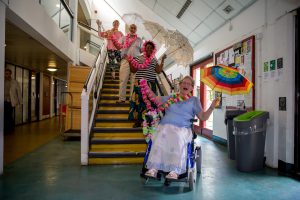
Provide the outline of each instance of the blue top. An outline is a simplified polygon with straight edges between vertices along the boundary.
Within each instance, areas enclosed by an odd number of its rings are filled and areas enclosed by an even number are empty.
[[[166,124],[171,124],[178,127],[182,127],[191,128],[191,119],[194,119],[195,115],[202,111],[202,107],[200,103],[200,99],[194,96],[189,99],[185,101],[172,104],[165,111],[165,115],[162,119],[160,123],[165,125]],[[167,101],[170,96],[162,96],[162,99],[163,103]]]

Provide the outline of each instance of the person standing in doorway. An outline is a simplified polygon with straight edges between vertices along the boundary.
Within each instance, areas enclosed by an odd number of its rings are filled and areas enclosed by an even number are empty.
[[[120,79],[119,88],[119,100],[115,103],[125,103],[126,99],[126,91],[127,83],[130,76],[130,95],[131,97],[133,91],[134,77],[134,73],[130,73],[130,66],[128,60],[127,62],[127,58],[129,55],[133,57],[140,55],[141,51],[142,43],[142,39],[136,35],[137,28],[135,24],[131,24],[129,28],[129,33],[125,36],[123,36],[118,42],[117,40],[113,38],[113,41],[117,49],[121,49],[121,54],[122,58],[121,62],[119,78]]]
[[[17,81],[11,78],[12,72],[10,69],[5,69],[5,80],[4,99],[4,132],[7,133],[11,132],[14,128],[14,124],[13,113],[15,107],[22,104],[22,96],[20,87]]]
[[[101,24],[102,24],[100,20],[97,20],[96,22],[98,26],[98,34],[99,36],[107,39],[107,50],[109,62],[108,65],[109,69],[110,67],[112,79],[115,80],[115,71],[117,66],[120,65],[121,57],[121,52],[115,46],[112,41],[112,37],[113,37],[117,40],[118,40],[123,37],[123,33],[122,32],[118,30],[119,26],[119,21],[117,20],[113,21],[113,28],[110,30],[101,32]],[[116,59],[117,63],[115,61]]]

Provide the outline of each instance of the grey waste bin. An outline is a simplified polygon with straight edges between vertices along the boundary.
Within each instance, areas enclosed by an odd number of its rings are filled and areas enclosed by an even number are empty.
[[[264,153],[266,133],[267,121],[269,117],[269,113],[262,111],[251,111],[234,118],[233,122],[235,139],[236,161],[236,165],[238,170],[244,172],[250,172],[258,170],[263,169],[264,165]]]
[[[238,116],[246,112],[246,110],[234,109],[230,109],[232,110],[226,110],[225,115],[225,120],[227,135],[227,143],[228,155],[229,159],[235,160],[235,137],[233,134],[233,119]]]

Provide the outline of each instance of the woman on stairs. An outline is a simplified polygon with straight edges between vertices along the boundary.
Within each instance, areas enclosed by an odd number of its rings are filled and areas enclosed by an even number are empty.
[[[107,50],[109,62],[108,65],[109,69],[110,67],[112,79],[115,80],[115,71],[116,67],[120,65],[121,59],[121,54],[120,50],[117,49],[113,43],[112,38],[113,37],[117,40],[118,40],[123,37],[123,33],[118,30],[119,26],[119,21],[117,20],[113,21],[113,28],[110,30],[101,32],[101,21],[97,20],[96,22],[98,26],[98,34],[99,36],[107,39]],[[116,59],[117,63],[115,61]]]
[[[156,79],[156,75],[160,73],[163,67],[164,61],[166,59],[166,55],[163,56],[160,65],[155,57],[156,50],[154,42],[150,41],[146,41],[143,45],[142,50],[143,54],[134,58],[129,56],[127,59],[130,64],[130,69],[132,73],[135,73],[135,78],[134,87],[130,102],[130,109],[128,119],[136,121],[133,127],[141,127],[142,122],[143,120],[142,115],[145,110],[146,112],[146,106],[143,100],[139,83],[141,79],[145,79],[153,92],[156,93],[156,85],[155,81]]]

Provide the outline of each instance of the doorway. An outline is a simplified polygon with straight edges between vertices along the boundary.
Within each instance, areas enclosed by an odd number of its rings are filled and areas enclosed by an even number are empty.
[[[203,109],[206,110],[209,108],[213,99],[213,91],[202,82],[201,81],[200,73],[201,69],[208,67],[213,65],[213,56],[211,55],[201,60],[200,60],[191,66],[191,74],[192,76],[195,81],[195,85],[193,93],[195,97],[196,96],[200,98],[200,101]],[[203,129],[212,133],[213,127],[213,113],[212,113],[209,119],[205,121],[201,121],[199,126]]]
[[[299,105],[300,97],[300,18],[299,16],[300,12],[300,8],[298,8],[296,12],[297,12],[296,16],[295,17],[295,124],[294,132],[295,130],[295,135],[294,142],[295,140],[294,155],[294,161],[296,174],[299,179],[300,177],[300,115],[300,103]]]
[[[43,118],[49,118],[50,116],[50,98],[51,86],[50,77],[45,75],[43,75]]]

